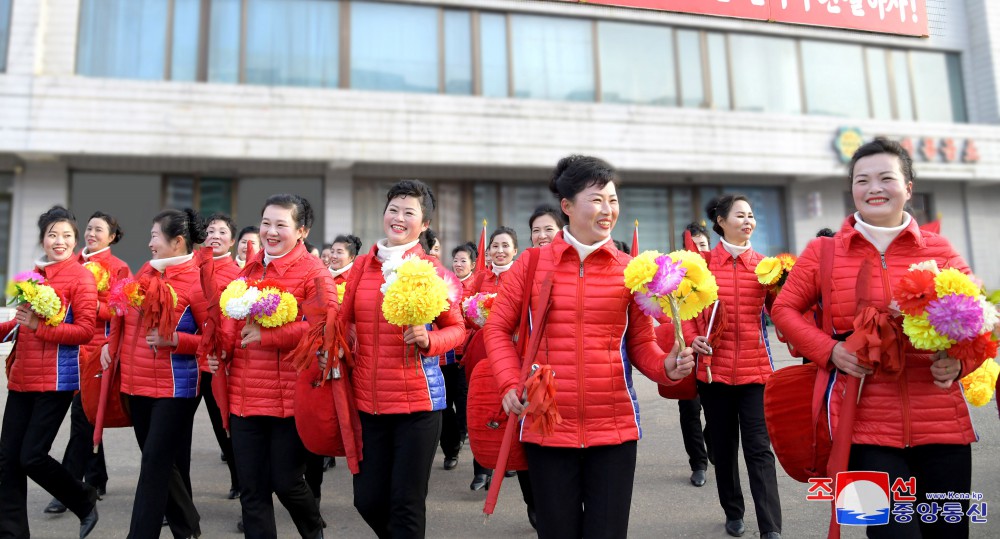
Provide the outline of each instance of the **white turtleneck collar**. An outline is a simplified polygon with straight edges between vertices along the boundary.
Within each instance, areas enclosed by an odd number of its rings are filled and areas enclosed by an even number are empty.
[[[337,277],[350,270],[353,266],[353,261],[346,265],[341,269],[337,270],[330,268],[329,269],[333,277]]]
[[[226,254],[218,256],[214,256],[212,260],[220,261],[222,260],[231,258],[231,254],[227,252]]]
[[[382,239],[377,242],[377,255],[376,255],[380,262],[384,263],[388,260],[396,258],[400,258],[408,251],[419,243],[419,239],[409,243],[397,246],[388,246],[387,239]]]
[[[270,262],[276,259],[282,258],[290,253],[294,250],[294,246],[292,249],[285,253],[281,255],[273,255],[275,256],[270,255],[265,252],[263,262],[266,267]]]
[[[610,236],[596,243],[589,245],[583,244],[572,235],[569,230],[569,226],[565,226],[563,229],[564,238],[569,244],[575,248],[579,255],[581,262],[594,252],[611,240]]]
[[[46,255],[42,255],[42,257],[35,261],[35,266],[40,269],[44,269],[45,267],[50,266],[58,262],[49,261]]]
[[[501,266],[496,264],[492,265],[492,272],[497,276],[505,272],[511,268],[514,262],[513,260],[506,265]]]
[[[726,251],[735,259],[747,251],[751,249],[751,242],[748,240],[745,246],[738,246],[727,242],[724,238],[720,238],[720,241]]]
[[[246,260],[237,256],[235,259],[235,261],[240,268],[241,266],[241,268],[245,266]]]
[[[80,254],[85,261],[96,255],[104,252],[110,250],[110,246],[104,248],[94,252],[88,252],[88,248],[84,247]]]
[[[854,214],[856,221],[854,228],[864,237],[881,253],[885,253],[888,247],[897,236],[910,225],[911,217],[907,212],[903,212],[903,220],[902,224],[896,227],[879,227],[863,222],[859,211]]]
[[[154,259],[149,262],[152,267],[161,273],[163,273],[167,268],[188,262],[194,258],[194,252],[189,254],[175,257],[159,259]]]
[[[469,274],[462,278],[459,278],[459,282],[463,282],[471,278],[474,274],[474,272],[470,271]]]

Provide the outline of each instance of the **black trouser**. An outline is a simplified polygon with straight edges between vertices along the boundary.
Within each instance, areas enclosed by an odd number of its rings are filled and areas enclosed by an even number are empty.
[[[322,495],[321,488],[323,480],[324,466],[324,461],[326,457],[312,453],[306,450],[306,462],[304,478],[310,490],[314,496],[318,506]]]
[[[435,411],[404,414],[375,415],[360,413],[363,443],[363,457],[358,474],[353,477],[354,504],[359,513],[379,538],[397,538],[424,537],[426,522],[426,501],[429,477],[441,431],[441,412]]]
[[[193,425],[193,418],[198,402],[195,398],[152,398],[132,395],[128,397],[135,435],[142,453],[140,471],[136,488],[128,538],[141,539],[159,537],[162,520],[166,517],[174,537],[187,537],[200,534],[200,517],[193,503],[190,482],[184,479],[190,475],[190,449]]]
[[[705,413],[708,432],[711,439],[719,498],[727,520],[742,519],[745,511],[744,499],[740,484],[737,458],[741,441],[760,533],[781,532],[781,512],[774,456],[771,450],[764,417],[762,384],[729,385],[718,383],[706,384],[698,381],[698,390]]]
[[[493,476],[493,470],[485,467],[480,464],[477,460],[473,459],[473,463],[474,475],[484,475]]]
[[[529,510],[535,510],[534,496],[530,473],[526,470],[522,471],[517,471],[517,476],[523,499]]]
[[[62,464],[75,479],[83,479],[85,483],[96,488],[105,488],[108,480],[103,444],[99,444],[97,453],[93,453],[93,440],[94,428],[87,418],[82,405],[81,397],[78,392],[72,402],[70,410],[71,424],[70,437],[63,456]]]
[[[204,397],[205,406],[208,412],[214,433],[222,453],[226,458],[226,463],[229,469],[231,482],[230,488],[239,491],[239,486],[231,439],[227,434],[223,426],[221,413],[212,391],[212,373],[201,372],[199,386],[199,398]]]
[[[627,536],[636,461],[637,443],[632,441],[616,445],[581,448],[546,447],[529,443],[524,444],[536,506],[538,538],[542,539],[557,538],[621,538]]]
[[[446,406],[442,413],[442,427],[440,439],[440,445],[446,459],[447,458],[457,457],[461,449],[463,440],[467,432],[466,419],[466,406],[467,390],[464,372],[457,363],[440,366],[444,378],[446,391]]]
[[[284,418],[262,416],[240,417],[232,414],[230,421],[231,432],[241,490],[241,503],[245,537],[250,538],[273,539],[278,537],[275,520],[272,493],[276,494],[279,500],[289,513],[301,537],[311,539],[319,536],[322,528],[316,499],[304,479],[306,451],[297,432],[294,417]]]
[[[709,455],[706,445],[706,437],[702,427],[701,416],[702,408],[700,398],[696,395],[694,399],[686,400],[678,400],[678,405],[680,417],[680,426],[682,433],[684,446],[689,458],[689,464],[692,471],[708,469]]]
[[[93,510],[96,499],[95,491],[75,478],[57,461],[48,454],[73,397],[73,391],[33,392],[20,392],[9,389],[0,434],[0,537],[29,537],[29,527],[27,514],[27,481],[28,477],[56,498],[81,519],[87,516]]]
[[[912,503],[912,520],[907,524],[897,523],[893,514],[888,525],[866,527],[868,538],[967,538],[969,534],[969,521],[964,515],[959,523],[947,523],[939,512],[935,523],[923,523],[917,510],[918,504],[936,502],[940,508],[945,502],[956,502],[961,504],[965,516],[970,503],[966,500],[927,500],[926,493],[970,493],[972,468],[971,445],[932,444],[901,449],[871,445],[852,445],[848,470],[888,472],[890,487],[898,477],[907,482],[912,476],[916,481],[916,502]]]

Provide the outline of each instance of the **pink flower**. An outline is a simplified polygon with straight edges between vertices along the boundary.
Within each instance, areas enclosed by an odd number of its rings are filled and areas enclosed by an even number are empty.
[[[16,282],[30,281],[34,281],[38,283],[45,283],[45,278],[41,275],[34,271],[25,271],[19,273],[15,275],[13,280]]]
[[[634,298],[641,311],[646,315],[658,318],[664,315],[664,312],[658,300],[650,294],[646,294],[635,292]]]
[[[956,341],[964,341],[976,338],[982,329],[983,325],[983,310],[977,298],[962,294],[950,294],[929,302],[926,309],[929,322],[938,333]]]
[[[648,286],[648,290],[652,294],[660,296],[666,296],[676,291],[686,273],[687,269],[679,262],[675,262],[667,255],[663,255],[654,260],[659,267]]]

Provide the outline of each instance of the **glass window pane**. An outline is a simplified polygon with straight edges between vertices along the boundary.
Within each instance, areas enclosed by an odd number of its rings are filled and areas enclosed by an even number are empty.
[[[729,35],[733,83],[736,90],[733,99],[735,109],[767,112],[799,114],[802,109],[799,88],[799,74],[795,42],[789,39],[737,34]]]
[[[197,77],[200,17],[200,0],[174,0],[174,12],[171,63],[171,80],[180,81],[195,81]]]
[[[482,90],[482,95],[489,97],[508,97],[507,24],[506,15],[491,13],[481,13],[480,18],[480,38]]]
[[[201,178],[199,182],[199,206],[198,210],[202,217],[207,217],[215,213],[224,213],[228,215],[232,215],[232,193],[231,180],[227,178]]]
[[[673,48],[670,28],[659,26],[610,22],[598,22],[602,101],[616,103],[634,103],[664,105],[677,105]]]
[[[866,48],[867,71],[867,77],[871,98],[872,118],[885,120],[892,119],[891,98],[889,83],[889,71],[887,63],[887,50],[878,48]]]
[[[493,182],[476,182],[473,188],[473,236],[470,240],[478,245],[478,240],[481,233],[482,220],[487,219],[487,235],[500,224],[498,217],[498,207],[497,203],[498,197],[498,185]]]
[[[162,80],[164,76],[166,53],[166,40],[168,0],[87,0],[81,4],[79,40],[77,50],[77,73],[87,76],[155,80]]]
[[[240,43],[241,25],[241,0],[212,0],[210,16],[208,63],[208,81],[213,82],[224,82],[235,83],[239,82]]]
[[[351,2],[351,88],[364,89],[436,93],[438,89],[438,9],[430,7],[364,2]]]
[[[684,247],[682,235],[686,227],[692,222],[696,221],[696,214],[698,213],[699,209],[695,204],[694,195],[692,188],[682,187],[673,187],[671,190],[671,220],[673,224],[673,233],[670,238],[671,241],[670,250],[683,249]],[[700,224],[703,219],[697,219]]]
[[[729,70],[726,46],[726,37],[722,34],[708,33],[707,38],[712,102],[711,103],[712,109],[727,110],[731,108],[729,85]]]
[[[911,51],[910,56],[912,65],[914,97],[915,101],[917,118],[921,121],[944,122],[954,122],[952,87],[946,55],[938,52]]]
[[[801,44],[804,83],[806,95],[807,113],[825,115],[868,118],[868,112],[862,49],[859,45],[803,40]]]
[[[190,177],[181,177],[175,176],[166,178],[166,194],[163,207],[177,209],[190,208],[194,208],[194,190],[195,180]]]
[[[913,102],[910,91],[911,85],[910,80],[909,69],[906,52],[900,51],[891,51],[892,80],[894,89],[893,95],[895,96],[897,120],[913,120]]]
[[[0,279],[3,283],[7,281],[7,273],[9,258],[10,233],[12,218],[12,199],[13,177],[9,174],[0,174],[0,247]]]
[[[682,107],[705,107],[705,100],[702,57],[700,33],[692,30],[677,30],[677,40]]]
[[[592,23],[584,20],[526,15],[511,15],[514,82],[514,93],[517,97],[577,101],[593,101],[595,96],[594,84],[593,40]]]
[[[10,23],[11,5],[11,0],[0,0],[0,72],[6,71]]]
[[[491,232],[500,224],[514,229],[517,235],[518,249],[521,252],[531,246],[530,230],[528,226],[528,219],[537,207],[542,204],[555,205],[551,193],[545,185],[521,185],[505,183],[501,187],[503,212],[501,221],[489,227]]]
[[[396,181],[391,181],[355,178],[354,182],[353,211],[353,234],[361,238],[365,252],[379,240],[385,237],[383,229],[382,218],[386,202],[386,194]],[[265,198],[273,192],[273,185],[262,186],[261,196]],[[259,204],[254,211],[259,212]],[[241,179],[241,194],[242,192],[242,181]],[[242,205],[242,194],[240,199]]]
[[[448,10],[444,15],[445,34],[444,38],[445,56],[445,92],[451,94],[472,95],[472,57],[471,34],[471,17],[469,12]]]
[[[959,54],[946,54],[949,84],[954,122],[968,122],[965,106],[964,93],[964,86],[962,78],[961,65]]]
[[[315,87],[334,87],[338,86],[339,2],[327,0],[251,0],[247,5],[246,82],[253,84],[306,86]]]
[[[627,246],[631,246],[634,222],[637,218],[639,222],[639,245],[640,251],[653,250],[667,252],[670,245],[669,229],[670,223],[665,217],[665,210],[669,208],[668,189],[663,187],[633,187],[625,186],[618,189],[620,211],[619,218],[612,234],[614,239],[624,242]]]

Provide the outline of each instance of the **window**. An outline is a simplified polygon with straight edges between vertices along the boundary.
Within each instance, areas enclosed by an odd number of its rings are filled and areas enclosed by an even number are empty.
[[[800,114],[802,109],[799,86],[799,73],[795,41],[787,39],[737,34],[729,35],[734,94],[733,99],[735,109],[777,113]]]
[[[892,101],[889,82],[890,71],[888,67],[888,50],[875,48],[867,48],[865,53],[867,72],[867,79],[869,86],[871,109],[871,116],[876,119],[888,120],[892,118]]]
[[[241,31],[240,27],[242,14],[241,0],[211,0],[209,31],[208,62],[208,81],[235,83],[240,82],[240,51]]]
[[[228,178],[220,178],[181,176],[167,176],[165,179],[163,207],[176,209],[193,208],[205,217],[218,212],[233,215],[233,181]]]
[[[538,206],[542,204],[555,205],[551,193],[546,186],[534,184],[530,185],[522,185],[506,183],[501,185],[502,199],[502,219],[496,223],[491,223],[487,233],[491,233],[500,225],[508,226],[516,231],[519,253],[532,246],[528,220]]]
[[[0,0],[0,72],[6,71],[7,55],[12,5],[11,7],[12,0]],[[0,271],[6,271],[4,266]]]
[[[338,87],[339,2],[326,0],[250,0],[247,5],[246,57],[245,77],[247,83],[255,84],[321,87]]]
[[[355,179],[353,185],[354,189],[353,202],[353,234],[358,236],[366,247],[373,245],[379,240],[385,237],[382,218],[386,203],[386,193],[397,182],[388,180]]]
[[[0,173],[0,282],[7,282],[8,278],[7,273],[9,260],[10,232],[12,209],[12,201],[13,179],[11,174]]]
[[[865,82],[864,59],[861,47],[857,45],[803,40],[801,44],[804,86],[806,94],[807,113],[835,116],[854,117],[869,117]]]
[[[598,25],[602,101],[616,103],[632,103],[675,106],[677,102],[673,47],[671,29],[666,27],[601,21]]]
[[[525,98],[578,101],[593,101],[595,97],[594,83],[593,38],[593,23],[585,20],[527,15],[512,15],[510,19],[512,27],[512,56],[514,79],[514,96]]]
[[[479,18],[480,48],[481,94],[487,97],[507,97],[509,83],[508,73],[507,42],[507,17],[501,14],[491,13],[482,13]]]
[[[683,107],[702,107],[706,105],[704,87],[703,60],[701,46],[701,37],[699,31],[685,30],[676,31],[678,55],[681,101]]]
[[[445,10],[444,15],[444,91],[448,94],[471,95],[472,91],[472,56],[471,15],[466,11]]]
[[[946,54],[935,52],[911,51],[910,56],[912,69],[914,101],[918,120],[936,122],[965,122],[963,91],[960,79],[960,68],[957,55]]]
[[[718,33],[708,33],[707,38],[711,91],[711,108],[726,110],[731,107],[729,82],[729,67],[727,53],[726,36]]]
[[[658,250],[665,253],[671,245],[670,230],[670,220],[664,211],[669,208],[669,189],[663,187],[641,186],[625,186],[618,189],[620,213],[618,221],[613,232],[614,239],[625,242],[626,245],[631,246],[632,237],[635,219],[639,220],[639,250]]]
[[[152,80],[163,80],[165,73],[167,35],[168,0],[84,0],[81,6],[79,37],[77,52],[77,73],[88,76]]]
[[[360,89],[433,93],[438,91],[438,9],[429,7],[368,2],[351,2],[351,88]]]
[[[914,120],[913,101],[911,94],[911,82],[909,74],[909,64],[906,51],[890,51],[890,63],[891,71],[890,80],[892,84],[892,94],[895,99],[895,119],[909,121]]]
[[[472,241],[477,243],[481,232],[482,219],[487,219],[487,234],[501,224],[499,220],[498,202],[499,198],[498,195],[499,187],[496,183],[490,182],[476,182],[473,188],[473,231],[474,235]]]
[[[196,81],[198,76],[198,60],[200,37],[200,20],[201,0],[174,0],[171,51],[171,70],[169,79],[179,81]]]

